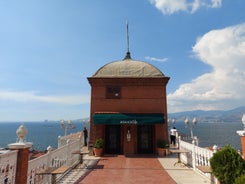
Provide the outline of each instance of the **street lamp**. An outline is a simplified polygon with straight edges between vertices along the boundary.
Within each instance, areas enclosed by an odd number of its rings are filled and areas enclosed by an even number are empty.
[[[188,127],[190,129],[191,135],[192,140],[194,138],[193,135],[193,128],[197,123],[197,119],[195,116],[192,121],[192,123],[190,123],[188,118],[185,119],[184,122],[187,128]]]
[[[83,122],[83,126],[84,128],[86,124],[89,123],[89,119],[84,119]]]
[[[174,125],[176,121],[176,119],[172,118],[173,119],[168,118],[168,124],[172,123]]]
[[[176,121],[173,117],[172,122],[172,124],[175,124]]]
[[[62,130],[63,128],[65,132],[65,137],[67,135],[67,131],[68,129],[72,129],[73,127],[72,122],[70,119],[66,125],[65,126],[65,121],[62,119],[60,122]]]

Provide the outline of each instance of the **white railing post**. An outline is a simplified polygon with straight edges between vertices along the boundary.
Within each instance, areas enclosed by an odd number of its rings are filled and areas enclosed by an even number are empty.
[[[62,142],[60,141],[62,141],[62,137],[60,136],[58,136],[58,148],[62,146]]]
[[[69,163],[68,165],[69,161],[68,159],[69,157],[69,147],[70,143],[69,145],[70,141],[68,138],[66,148],[66,164],[68,167]]]
[[[196,144],[195,146],[195,141],[193,138],[192,145],[192,166],[195,171],[196,167],[196,155],[195,150]]]
[[[48,161],[48,165],[47,163],[48,167],[49,168],[53,166],[50,164],[52,164],[51,160],[52,156],[52,149],[54,149],[50,146],[47,147]],[[46,179],[47,177],[47,182],[46,180],[47,184],[51,184],[51,176],[47,176]]]
[[[180,146],[181,139],[181,136],[178,136],[177,147],[180,149],[181,144]]]

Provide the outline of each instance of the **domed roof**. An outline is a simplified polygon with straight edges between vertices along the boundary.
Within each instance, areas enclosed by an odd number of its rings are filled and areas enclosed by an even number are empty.
[[[123,60],[117,61],[112,62],[105,65],[98,70],[97,71],[93,76],[94,77],[102,78],[105,77],[142,77],[140,78],[149,77],[164,77],[164,75],[159,69],[148,63],[142,61],[138,61],[131,59],[129,51],[126,56]]]

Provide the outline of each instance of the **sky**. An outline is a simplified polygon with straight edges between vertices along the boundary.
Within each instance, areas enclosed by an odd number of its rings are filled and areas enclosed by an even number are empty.
[[[70,0],[38,0],[34,1],[28,0],[16,0],[8,1],[0,0],[0,121],[41,121],[45,120],[76,119],[89,117],[90,107],[90,86],[86,78],[92,76],[99,68],[110,62],[124,59],[127,50],[126,29],[126,21],[129,26],[129,48],[133,59],[147,62],[159,68],[164,74],[170,78],[167,88],[168,113],[196,110],[228,110],[245,105],[245,21],[245,0],[119,0]]]

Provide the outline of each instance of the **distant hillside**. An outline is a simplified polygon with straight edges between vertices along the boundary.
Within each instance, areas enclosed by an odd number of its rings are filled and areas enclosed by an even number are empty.
[[[190,119],[197,117],[199,122],[210,122],[208,123],[217,122],[241,122],[242,115],[245,113],[245,106],[244,106],[233,109],[225,111],[221,110],[207,111],[199,110],[193,111],[189,111],[174,113],[169,113],[168,117],[171,118],[175,118],[177,122],[178,121],[185,121],[183,120],[187,117]]]

